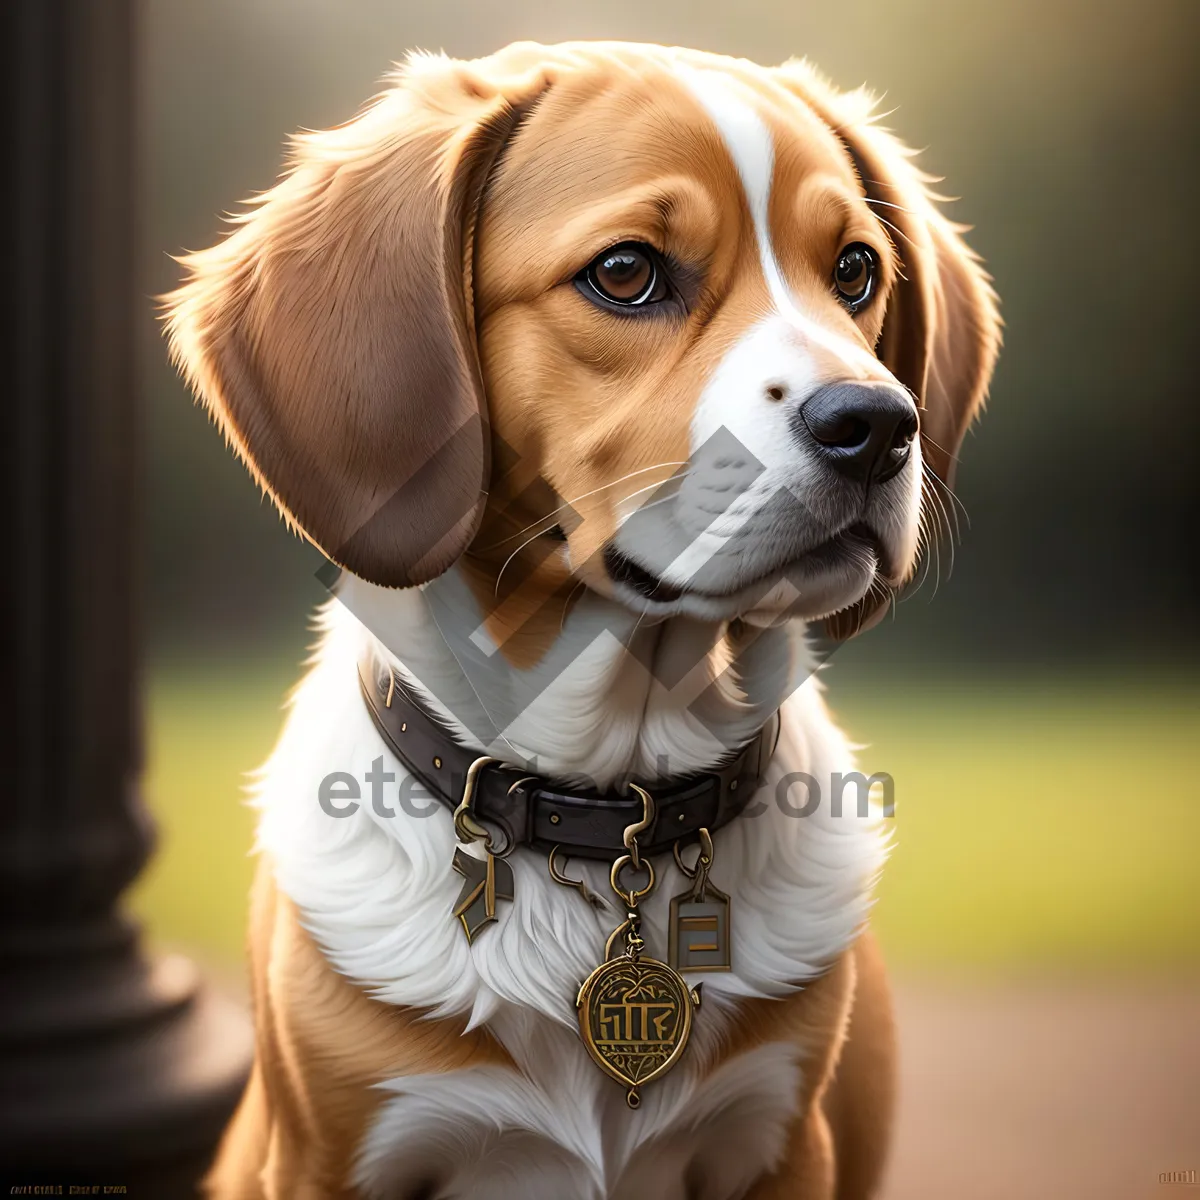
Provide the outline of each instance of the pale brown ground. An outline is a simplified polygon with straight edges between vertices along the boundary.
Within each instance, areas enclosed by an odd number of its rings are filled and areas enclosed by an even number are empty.
[[[895,984],[901,1053],[901,1100],[894,1152],[884,1200],[1166,1200],[1200,1196],[1200,1187],[1159,1184],[1160,1171],[1195,1169],[1200,1180],[1200,982],[963,983],[901,980]]]

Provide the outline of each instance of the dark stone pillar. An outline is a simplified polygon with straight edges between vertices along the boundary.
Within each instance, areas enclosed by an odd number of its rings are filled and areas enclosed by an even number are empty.
[[[0,456],[9,567],[3,614],[0,811],[0,1179],[10,1184],[112,1184],[155,1199],[191,1195],[243,1082],[250,1048],[247,1021],[237,1009],[200,988],[192,965],[176,956],[150,962],[139,950],[137,931],[118,911],[118,899],[151,853],[152,831],[138,794],[140,748],[136,674],[137,342],[147,310],[134,279],[136,217],[134,0],[7,0],[3,14],[4,116],[11,172],[4,194],[5,292],[2,374],[5,395]]]

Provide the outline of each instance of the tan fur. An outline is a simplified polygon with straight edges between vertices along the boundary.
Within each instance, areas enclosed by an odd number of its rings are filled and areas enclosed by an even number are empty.
[[[348,1185],[355,1152],[381,1097],[372,1085],[398,1076],[450,1070],[483,1063],[510,1064],[507,1054],[483,1031],[464,1032],[465,1021],[423,1021],[421,1014],[372,1000],[333,969],[301,925],[293,904],[275,888],[270,862],[261,860],[253,892],[249,946],[257,1050],[252,1080],[224,1140],[206,1187],[219,1200],[313,1200],[356,1195]]]

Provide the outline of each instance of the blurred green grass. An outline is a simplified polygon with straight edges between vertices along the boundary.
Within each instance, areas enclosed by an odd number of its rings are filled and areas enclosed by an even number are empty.
[[[862,769],[888,772],[896,782],[895,850],[884,876],[874,923],[894,964],[926,968],[1150,967],[1192,971],[1200,962],[1200,790],[1194,761],[1200,726],[1200,689],[1193,681],[1074,678],[1014,680],[986,688],[965,679],[890,679],[840,685],[836,670],[829,674],[831,704],[846,730],[862,744]],[[241,955],[252,861],[253,813],[241,802],[246,773],[262,763],[281,725],[283,697],[300,672],[291,662],[162,664],[149,676],[146,796],[160,827],[160,849],[131,895],[131,904],[157,942],[189,947],[209,961],[235,964]]]

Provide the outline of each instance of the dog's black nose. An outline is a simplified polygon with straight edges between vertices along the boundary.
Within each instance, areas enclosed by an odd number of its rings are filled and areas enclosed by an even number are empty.
[[[907,394],[897,386],[881,382],[839,382],[824,386],[802,403],[797,415],[824,460],[845,476],[864,484],[884,481],[898,472],[907,461],[918,426],[916,411]]]

